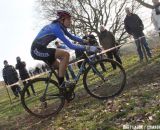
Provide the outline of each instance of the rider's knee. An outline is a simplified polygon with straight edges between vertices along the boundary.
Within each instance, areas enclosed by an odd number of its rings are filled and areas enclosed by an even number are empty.
[[[70,53],[66,51],[65,53],[65,57],[69,58],[70,57]]]

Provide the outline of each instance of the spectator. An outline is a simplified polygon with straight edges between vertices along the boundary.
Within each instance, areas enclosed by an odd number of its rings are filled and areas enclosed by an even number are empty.
[[[88,40],[88,44],[91,46],[99,45],[98,44],[98,43],[94,35],[93,34],[89,34],[89,32],[85,30],[84,33],[83,39]]]
[[[29,70],[30,77],[31,76],[33,76],[33,74],[32,70]]]
[[[46,70],[47,71],[51,70],[50,69],[48,65],[47,64],[43,65],[45,66]]]
[[[105,50],[108,49],[115,47],[117,43],[116,43],[114,35],[109,31],[107,29],[106,30],[104,26],[100,26],[100,30],[99,39],[100,43]],[[121,59],[118,53],[118,48],[115,49],[106,53],[108,57],[108,58],[113,59],[113,55],[117,62],[119,62],[121,65],[122,63]],[[113,69],[117,69],[116,68],[115,64],[112,64]]]
[[[11,85],[19,81],[17,72],[16,72],[15,68],[11,65],[10,66],[6,60],[4,60],[4,61],[3,76],[5,84],[7,85]],[[19,97],[18,93],[19,95],[21,90],[21,89],[19,85],[17,84],[12,86],[11,87],[11,88],[15,96],[15,97]]]
[[[20,57],[17,57],[16,60],[17,60],[16,69],[19,70],[19,74],[24,86],[25,86],[28,81],[29,84],[30,80],[24,81],[30,77],[28,72],[26,68],[26,64],[23,60],[22,62]],[[31,83],[31,89],[34,95],[35,95],[35,91],[33,86]],[[30,93],[28,89],[27,90],[27,95],[30,96]]]
[[[34,72],[35,76],[36,74],[40,74],[41,72],[41,70],[37,65]]]
[[[55,43],[56,47],[60,49],[64,49],[67,50],[68,49],[64,44],[63,46],[60,42],[56,41]],[[76,77],[72,68],[72,65],[70,63],[68,66],[68,69],[72,77],[72,79],[75,79]],[[65,75],[66,76],[66,80],[70,81],[68,80],[70,80],[69,75],[67,69]]]
[[[125,10],[127,14],[125,20],[124,19],[125,28],[127,32],[128,33],[133,36],[134,40],[135,38],[136,47],[137,45],[137,50],[139,55],[140,61],[141,63],[143,60],[143,53],[141,49],[141,45],[143,45],[147,53],[148,57],[152,58],[151,57],[150,47],[149,49],[148,44],[145,37],[143,32],[144,28],[143,22],[142,21],[139,17],[139,16],[131,12],[129,8],[126,8]]]
[[[98,43],[97,40],[93,34],[89,34],[85,29],[83,39],[88,40],[88,43],[86,43],[87,46],[87,44],[90,46],[96,46],[97,45],[98,47]],[[100,65],[103,71],[106,71],[105,67],[103,63],[100,63]],[[95,58],[99,60],[100,58],[101,60],[101,56],[99,55]],[[95,54],[92,52],[87,53],[90,55]]]
[[[41,66],[43,72],[46,72],[46,69],[44,65]]]
[[[151,19],[153,23],[156,30],[157,31],[159,32],[159,37],[160,35],[160,4],[159,0],[152,0],[152,1],[154,5],[154,9],[152,10],[152,14]]]

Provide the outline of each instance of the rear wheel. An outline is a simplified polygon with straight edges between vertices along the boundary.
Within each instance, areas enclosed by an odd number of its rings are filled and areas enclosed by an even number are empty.
[[[84,75],[83,79],[83,83],[85,88],[90,95],[96,98],[101,99],[106,99],[111,98],[115,96],[120,94],[122,91],[126,83],[126,75],[125,71],[122,66],[122,65],[115,61],[110,59],[104,59],[96,61],[93,65],[96,69],[95,71],[90,65],[87,69]],[[104,64],[104,65],[103,69],[101,68],[102,64]],[[96,72],[97,71],[99,72]]]
[[[45,118],[50,116],[54,116],[56,114],[63,108],[65,101],[64,97],[60,94],[60,91],[58,87],[58,83],[53,80],[50,80],[48,86],[48,88],[46,92],[46,94],[44,97],[44,93],[47,85],[48,79],[44,78],[38,78],[31,81],[25,86],[22,92],[21,98],[21,102],[25,110],[31,114],[37,117],[41,118]],[[32,94],[30,90],[31,96],[28,97],[27,94],[27,89],[31,90],[31,84],[32,84],[35,91],[35,95]]]

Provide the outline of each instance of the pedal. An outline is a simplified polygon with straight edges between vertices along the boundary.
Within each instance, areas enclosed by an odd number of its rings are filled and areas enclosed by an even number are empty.
[[[75,86],[70,87],[72,86],[68,87],[64,87],[62,88],[61,86],[60,91],[63,96],[64,96],[67,101],[68,102],[72,101],[75,97],[74,88]]]
[[[65,98],[67,91],[67,89],[65,88],[60,88],[60,94],[64,96]]]
[[[67,97],[66,98],[66,99],[68,103],[74,99],[75,97],[75,93],[73,91],[72,93],[68,93]]]

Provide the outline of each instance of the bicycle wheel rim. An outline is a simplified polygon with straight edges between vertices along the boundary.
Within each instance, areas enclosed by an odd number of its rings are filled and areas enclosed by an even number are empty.
[[[60,93],[59,90],[58,85],[55,81],[51,80],[50,79],[48,89],[46,95],[46,100],[43,99],[42,96],[46,87],[47,79],[43,78],[39,78],[34,80],[33,80],[25,86],[23,92],[22,90],[21,102],[25,110],[29,113],[37,117],[41,118],[45,118],[50,116],[54,116],[56,114],[63,108],[64,104],[64,97],[59,94]],[[36,95],[33,95],[31,91],[31,87],[30,85],[32,84],[36,93]],[[29,89],[30,91],[31,96],[29,97],[27,97],[27,89]]]
[[[102,80],[97,74],[97,72],[94,72],[92,68],[89,66],[87,69],[83,79],[84,86],[88,93],[92,96],[99,99],[106,99],[111,98],[115,96],[120,94],[122,91],[125,85],[126,81],[126,75],[124,70],[122,66],[117,62],[113,60],[109,59],[102,59],[104,60],[99,60],[94,63],[94,65],[100,73],[104,77],[105,81]],[[101,66],[102,64],[102,63],[104,64],[106,71],[106,72],[103,71]],[[114,64],[114,67],[116,66],[116,68],[114,68],[113,69],[113,67],[112,65]],[[101,62],[101,65],[100,64]]]

